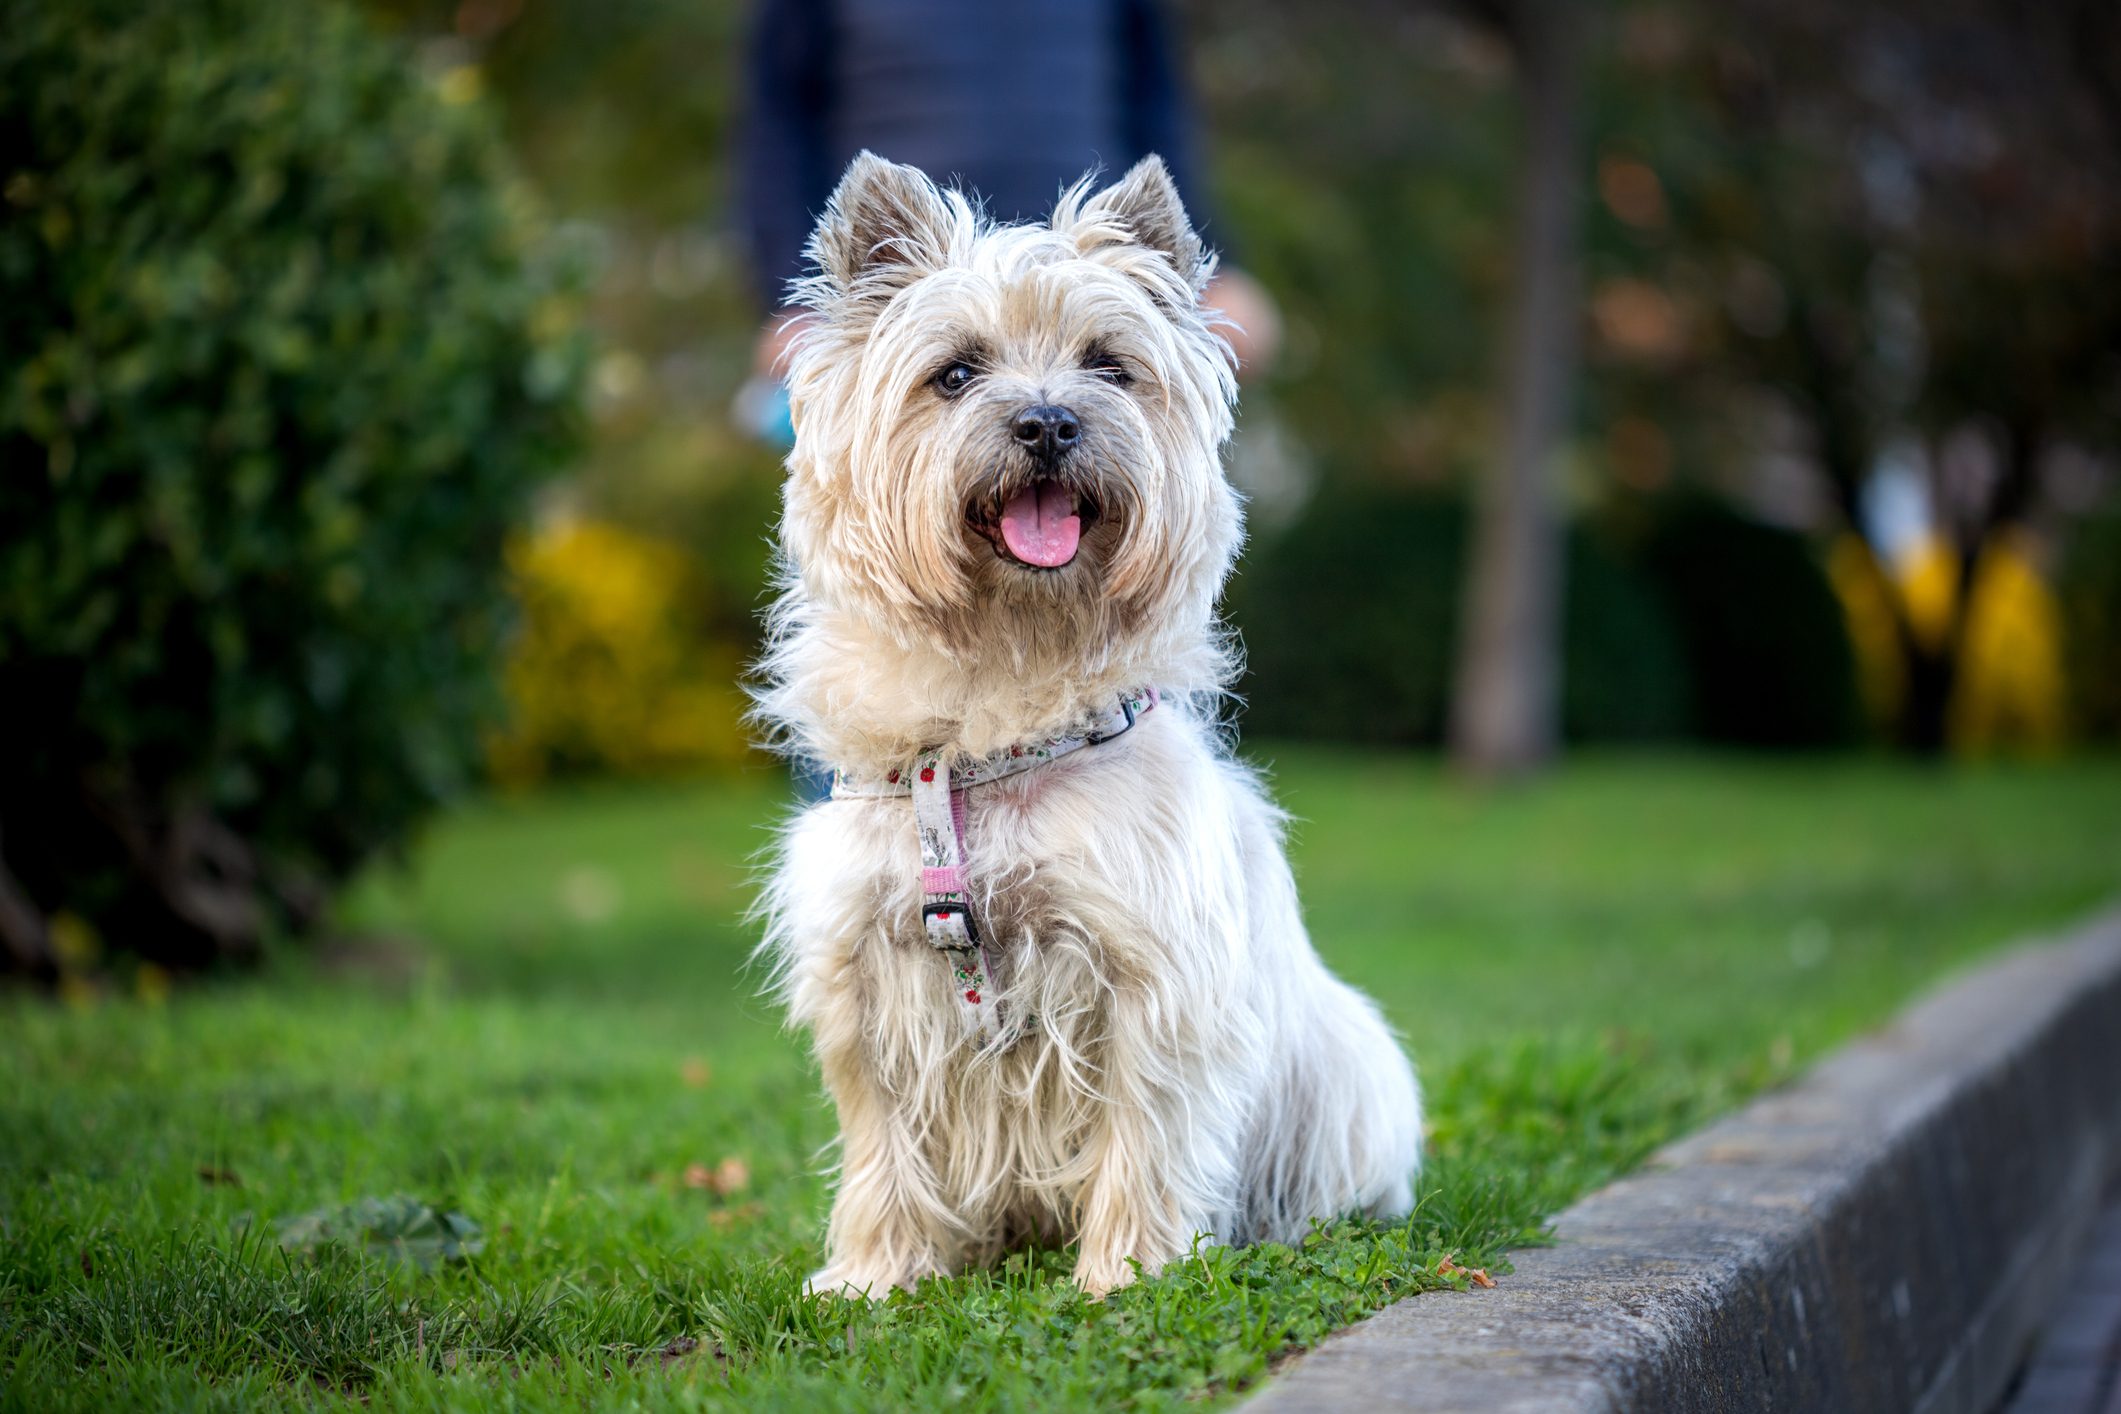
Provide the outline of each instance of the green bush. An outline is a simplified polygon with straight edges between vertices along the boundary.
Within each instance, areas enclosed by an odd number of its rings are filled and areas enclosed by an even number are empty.
[[[1627,514],[1572,526],[1568,533],[1563,636],[1562,730],[1571,741],[1616,743],[1693,738],[1752,747],[1823,747],[1848,744],[1861,732],[1853,658],[1840,606],[1810,545],[1795,532],[1765,526],[1707,498],[1689,495],[1633,505]],[[1322,495],[1289,530],[1255,545],[1233,584],[1229,609],[1248,649],[1246,730],[1257,735],[1425,746],[1441,743],[1447,718],[1466,537],[1465,507],[1452,497],[1371,489]]]
[[[1692,715],[1700,737],[1721,744],[1761,748],[1824,748],[1851,745],[1863,732],[1856,667],[1844,612],[1811,542],[1795,531],[1762,524],[1709,497],[1683,493],[1659,504],[1640,555],[1678,629],[1693,686]]]
[[[2065,667],[2071,692],[2071,712],[2076,729],[2091,740],[2121,741],[2121,505],[2110,505],[2074,523],[2067,531],[2057,587],[2063,610]]]
[[[0,0],[0,654],[0,694],[11,728],[0,776],[0,932],[15,966],[42,969],[86,938],[179,966],[252,950],[279,922],[306,922],[335,883],[473,773],[507,617],[500,548],[530,489],[571,454],[582,360],[564,285],[482,118],[459,84],[434,85],[352,15],[318,3]]]
[[[1251,734],[1383,744],[1436,745],[1446,725],[1466,536],[1465,509],[1457,500],[1432,494],[1367,490],[1323,495],[1288,530],[1255,546],[1232,585],[1229,614],[1244,636],[1247,658],[1245,729]],[[1669,739],[1685,732],[1688,682],[1669,621],[1650,587],[1584,526],[1569,531],[1564,627],[1563,728],[1571,740],[1605,742]]]

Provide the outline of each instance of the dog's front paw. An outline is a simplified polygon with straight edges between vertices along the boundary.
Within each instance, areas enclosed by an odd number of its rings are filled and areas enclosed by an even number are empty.
[[[911,1290],[924,1272],[895,1275],[864,1270],[849,1264],[831,1264],[810,1275],[804,1282],[804,1294],[808,1296],[831,1296],[851,1300],[883,1301],[895,1289]]]
[[[805,1279],[803,1291],[806,1296],[831,1296],[846,1299],[864,1299],[874,1302],[883,1300],[893,1288],[892,1282],[862,1277],[833,1266],[828,1266],[813,1273]]]
[[[1100,1300],[1112,1291],[1130,1284],[1141,1274],[1154,1274],[1159,1265],[1138,1264],[1121,1254],[1100,1255],[1085,1253],[1079,1258],[1071,1277],[1091,1300]]]

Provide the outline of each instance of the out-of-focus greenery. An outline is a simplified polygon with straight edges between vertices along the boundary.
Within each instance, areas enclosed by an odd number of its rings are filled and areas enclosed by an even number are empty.
[[[557,790],[462,811],[433,831],[409,877],[379,876],[352,897],[349,920],[383,941],[336,960],[295,959],[260,984],[0,1013],[0,1407],[55,1411],[145,1407],[434,1409],[1172,1407],[1257,1380],[1275,1358],[1403,1292],[1442,1285],[1441,1256],[1474,1266],[1646,1152],[1880,1018],[1926,981],[2005,939],[2067,920],[2114,888],[2121,762],[1934,772],[1875,762],[1574,759],[1551,781],[1499,796],[1454,791],[1433,766],[1403,755],[1271,752],[1316,940],[1332,967],[1374,994],[1420,1060],[1432,1145],[1412,1224],[1334,1226],[1296,1252],[1270,1246],[1207,1256],[1095,1305],[1066,1284],[1068,1252],[1029,1253],[870,1308],[802,1300],[827,1201],[819,1151],[832,1129],[798,1038],[781,1033],[747,963],[745,861],[785,793],[779,773],[757,770],[708,787]],[[325,1249],[281,1260],[272,1221],[392,1196],[476,1223],[485,1247],[422,1267]]]
[[[529,192],[509,178],[500,145],[467,93],[434,84],[356,16],[332,5],[215,0],[181,4],[0,2],[0,310],[0,691],[11,733],[0,774],[5,862],[42,912],[64,915],[62,933],[184,965],[254,948],[273,917],[312,915],[325,890],[475,776],[509,614],[501,573],[501,540],[534,486],[571,456],[583,359],[565,276],[539,243]]]
[[[1863,90],[1861,54],[1902,51],[1932,75],[1931,29],[1864,7],[1617,0],[1588,25],[1583,330],[1587,357],[1564,474],[1570,510],[1603,557],[1634,565],[1627,502],[1685,488],[1714,495],[1821,564],[1836,544],[1856,552],[1893,630],[1872,648],[1905,656],[1903,570],[1857,540],[1831,471],[1861,481],[1894,436],[1982,441],[2005,418],[2090,449],[2112,495],[2115,422],[2111,249],[2085,177],[2047,171],[2041,141],[2005,142],[1992,170],[1935,155],[1920,122]],[[1281,303],[1289,332],[1281,364],[1246,390],[1240,454],[1281,479],[1255,515],[1254,566],[1272,579],[1324,516],[1371,493],[1457,495],[1493,452],[1494,331],[1507,296],[1520,119],[1507,37],[1471,16],[1507,6],[1174,3],[1210,159],[1207,237],[1264,280]],[[685,545],[695,557],[711,635],[741,657],[750,647],[778,476],[771,457],[732,432],[726,403],[747,371],[756,320],[742,266],[728,156],[739,105],[741,0],[526,4],[513,0],[368,0],[444,68],[496,99],[526,166],[598,260],[595,318],[609,345],[597,371],[597,431],[574,500],[583,513]],[[1737,599],[1779,619],[1759,636],[1792,648],[1775,663],[1823,670],[1777,680],[1792,723],[1736,722],[1700,696],[1712,678],[1739,707],[1743,674],[1724,640],[1680,634],[1691,711],[1674,715],[1656,687],[1640,705],[1572,703],[1578,735],[1687,730],[1727,739],[1823,742],[1848,736],[1848,676],[1821,616],[1816,573],[1785,613],[1767,585]],[[1236,619],[1261,666],[1306,656],[1305,637],[1343,624],[1392,629],[1376,598],[1401,571],[1347,560],[1311,592],[1321,612],[1299,621],[1240,591]],[[1613,666],[1573,680],[1590,693],[1670,655],[1653,616],[1619,608],[1594,567],[1571,614]],[[1272,717],[1270,683],[1246,685],[1277,730],[1426,739],[1429,700],[1401,704],[1397,723]],[[2009,133],[2028,104],[1982,89],[1951,120]],[[1889,176],[1919,194],[1921,220],[1894,220],[1877,188]],[[2011,217],[1987,223],[1967,212],[1994,183]],[[1408,632],[1381,649],[1417,661],[1435,649]],[[1407,623],[1426,623],[1434,606],[1408,583]],[[1979,50],[1981,15],[1942,37]],[[1847,137],[1859,122],[1880,141],[1860,153]],[[1702,645],[1723,649],[1721,662],[1692,662]],[[1935,330],[1926,358],[1909,331]]]
[[[1431,492],[1371,488],[1318,496],[1294,525],[1250,554],[1230,593],[1229,612],[1245,626],[1249,671],[1244,684],[1246,729],[1271,736],[1433,746],[1442,739],[1457,630],[1466,533],[1466,510],[1458,500]],[[1688,727],[1691,686],[1671,612],[1641,568],[1618,559],[1604,538],[1579,525],[1568,540],[1563,697],[1565,730],[1577,742],[1670,740]]]
[[[1691,690],[1692,719],[1698,734],[1707,741],[1752,747],[1815,748],[1849,745],[1862,727],[1854,657],[1841,604],[1813,548],[1801,534],[1736,513],[1721,501],[1684,493],[1662,499],[1642,537],[1640,553],[1678,630]]]
[[[1861,733],[1853,654],[1841,602],[1804,536],[1738,514],[1719,501],[1690,494],[1618,498],[1598,520],[1578,522],[1568,537],[1562,700],[1565,733],[1578,743],[1668,740],[1688,735],[1719,744],[1777,748],[1847,746]],[[1247,725],[1268,735],[1431,745],[1441,740],[1459,617],[1465,534],[1463,506],[1436,493],[1377,489],[1319,496],[1294,525],[1255,548],[1231,593],[1230,611],[1248,629]]]
[[[2086,519],[2072,529],[2059,585],[2068,630],[2066,667],[2074,710],[2082,726],[2105,737],[2121,737],[2121,507]]]
[[[622,3],[525,4],[515,0],[367,0],[368,11],[419,48],[427,64],[481,95],[497,113],[514,154],[591,268],[590,317],[601,338],[592,380],[593,434],[564,495],[569,509],[686,547],[695,558],[696,612],[720,642],[740,652],[755,636],[780,482],[779,453],[754,443],[729,420],[729,401],[748,371],[760,320],[735,235],[730,150],[738,109],[740,39],[749,7],[740,0],[626,0]]]
[[[1683,487],[1715,493],[1750,520],[1803,533],[1749,541],[1819,558],[1838,544],[1862,557],[1889,631],[1871,646],[1901,659],[1888,734],[1919,747],[1927,730],[1983,717],[1982,684],[1953,657],[1976,634],[1911,632],[1902,547],[1866,543],[1862,499],[1898,445],[1928,453],[1938,532],[1954,554],[2046,569],[2014,529],[2053,549],[2091,498],[2121,496],[2121,205],[2113,201],[2121,125],[2085,96],[2121,29],[2092,6],[2025,15],[2008,5],[1926,6],[1626,0],[1588,8],[1582,261],[1585,362],[1563,481],[1573,510],[1596,527],[1627,518],[1628,497]],[[1290,355],[1265,390],[1320,482],[1458,486],[1493,455],[1495,339],[1508,293],[1520,115],[1507,27],[1509,4],[1310,7],[1235,0],[1188,7],[1228,239],[1285,303]],[[1774,606],[1786,575],[1748,589],[1704,547],[1695,558],[1731,586],[1725,631],[1683,635],[1688,672],[1709,692],[1690,724],[1713,739],[1821,741],[1847,737],[1849,681],[1814,573],[1799,604]],[[1384,625],[1366,604],[1375,574],[1357,556],[1315,590],[1307,620],[1240,619],[1262,665],[1309,649],[1261,642],[1261,634]],[[1784,643],[1778,667],[1820,669],[1777,680],[1770,695],[1745,693],[1737,654],[1753,639]],[[1995,731],[1948,726],[1950,740],[2046,746],[2052,736],[1989,717]],[[2011,673],[2033,676],[2052,643],[2034,635]],[[1280,555],[1268,515],[1253,558]],[[1980,595],[1958,594],[1950,613],[1977,613]],[[2065,10],[2085,20],[2073,55]],[[2090,661],[2113,650],[2087,643],[2070,651]],[[2080,614],[2073,634],[2103,631]]]

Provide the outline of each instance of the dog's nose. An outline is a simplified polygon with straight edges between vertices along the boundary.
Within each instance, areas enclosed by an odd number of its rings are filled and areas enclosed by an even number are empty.
[[[1080,440],[1081,430],[1078,418],[1071,409],[1055,405],[1035,405],[1022,410],[1012,422],[1012,435],[1018,443],[1041,456],[1050,457],[1072,450]]]

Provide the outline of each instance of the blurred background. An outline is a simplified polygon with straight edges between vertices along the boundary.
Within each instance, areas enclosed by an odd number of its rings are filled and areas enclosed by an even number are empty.
[[[1248,367],[1231,472],[1250,497],[1251,540],[1227,603],[1249,653],[1241,726],[1247,739],[1443,752],[1470,779],[1530,777],[1566,750],[1657,746],[1950,759],[2111,751],[2121,715],[2121,11],[2101,0],[1814,3],[1810,0],[1276,4],[1119,6],[1161,36],[1159,109],[1191,148],[1180,175],[1207,239],[1244,272]],[[0,765],[0,939],[9,971],[57,982],[122,951],[168,973],[248,956],[325,916],[336,887],[466,793],[605,777],[755,778],[779,769],[749,747],[739,678],[756,645],[779,482],[769,291],[758,253],[761,44],[832,20],[827,6],[696,0],[372,0],[354,7],[219,0],[168,7],[7,5],[0,47],[0,697],[22,750]]]

